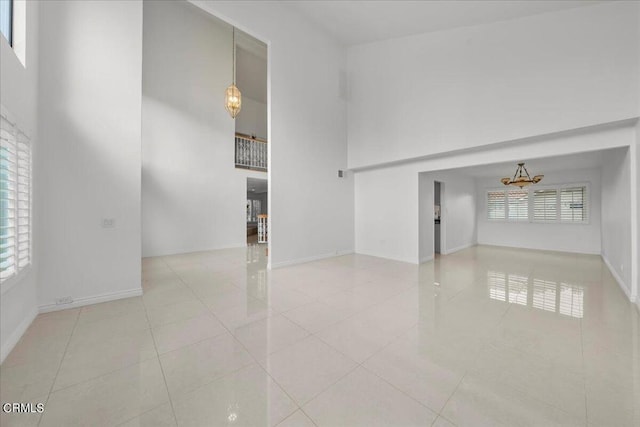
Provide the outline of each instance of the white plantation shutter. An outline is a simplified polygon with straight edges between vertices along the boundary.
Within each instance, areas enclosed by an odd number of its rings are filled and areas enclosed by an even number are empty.
[[[505,210],[505,191],[489,191],[487,194],[487,215],[488,219],[506,219]]]
[[[507,192],[508,198],[508,216],[509,220],[528,220],[528,190],[524,189],[522,190],[511,190]]]
[[[533,217],[534,221],[553,221],[557,220],[557,189],[545,189],[543,190],[535,190],[533,200]]]
[[[587,219],[587,193],[585,185],[580,187],[566,188],[562,188],[560,195],[560,218],[561,222],[585,222]]]
[[[28,138],[20,131],[2,114],[0,128],[0,282],[5,281],[31,263],[31,152]]]
[[[30,264],[31,260],[31,231],[32,227],[31,210],[31,151],[29,142],[25,135],[18,133],[17,138],[17,210],[17,262],[19,270]]]
[[[17,167],[17,147],[13,125],[2,115],[0,129],[0,280],[4,281],[16,273],[16,245],[17,241],[16,230],[16,215],[17,185],[16,181]]]

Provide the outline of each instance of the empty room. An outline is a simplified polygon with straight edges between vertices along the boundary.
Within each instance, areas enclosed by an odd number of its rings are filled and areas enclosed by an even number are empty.
[[[0,0],[0,426],[330,426],[555,426],[618,427],[640,426],[640,2],[583,0],[455,1]]]

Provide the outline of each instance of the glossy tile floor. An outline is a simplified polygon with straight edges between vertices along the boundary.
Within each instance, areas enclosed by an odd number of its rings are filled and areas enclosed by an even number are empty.
[[[264,247],[254,246],[244,250],[224,250],[143,260],[144,296],[39,316],[1,368],[2,401],[46,402],[44,415],[2,415],[2,425],[81,426],[115,425],[138,426],[214,426],[218,425],[259,426],[512,426],[523,425],[546,426],[640,426],[640,327],[637,310],[629,303],[599,257],[485,247],[475,247],[417,266],[365,256],[349,255],[271,271],[265,269]]]

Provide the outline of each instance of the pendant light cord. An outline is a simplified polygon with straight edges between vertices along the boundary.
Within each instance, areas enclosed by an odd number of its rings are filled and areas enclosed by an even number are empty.
[[[233,56],[232,54],[233,60],[233,83],[235,87],[236,81],[236,53],[235,34],[235,27],[233,27],[232,34],[233,51],[232,49]]]

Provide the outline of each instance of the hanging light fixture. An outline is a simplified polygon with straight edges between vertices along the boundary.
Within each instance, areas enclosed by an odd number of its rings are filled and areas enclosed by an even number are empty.
[[[233,42],[233,81],[231,85],[226,89],[225,94],[225,108],[229,113],[234,120],[241,109],[241,93],[235,84],[236,82],[236,54],[235,31],[235,27],[233,27],[233,34],[232,38]]]
[[[505,185],[513,185],[522,188],[529,185],[538,183],[543,179],[544,175],[535,175],[532,179],[528,172],[523,163],[518,163],[518,166],[514,175],[512,179],[507,177],[500,180]]]

